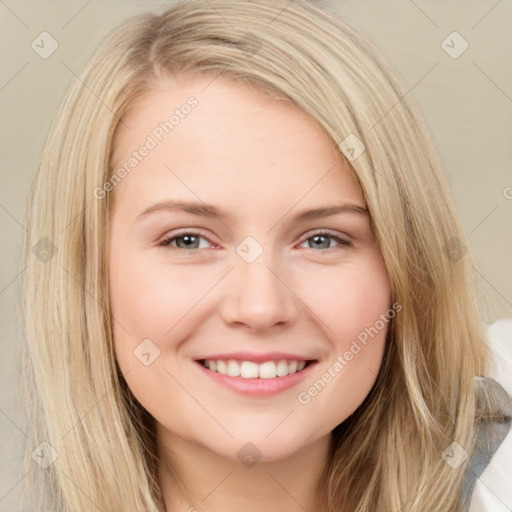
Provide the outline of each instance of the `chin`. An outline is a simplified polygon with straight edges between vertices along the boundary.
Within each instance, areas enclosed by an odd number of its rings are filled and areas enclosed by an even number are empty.
[[[254,463],[270,463],[280,461],[292,456],[300,452],[308,445],[315,440],[300,432],[293,433],[288,429],[278,427],[275,432],[269,434],[254,429],[242,432],[233,433],[234,437],[229,439],[225,436],[213,445],[210,443],[202,445],[207,449],[229,459],[246,464],[249,468]]]

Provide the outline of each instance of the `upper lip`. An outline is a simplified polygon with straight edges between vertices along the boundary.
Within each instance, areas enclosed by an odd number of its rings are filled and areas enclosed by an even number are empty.
[[[262,354],[247,352],[231,352],[229,353],[224,353],[206,356],[195,359],[199,361],[204,360],[229,360],[229,359],[245,361],[251,361],[257,363],[262,363],[275,360],[312,361],[316,359],[283,352],[269,352]]]

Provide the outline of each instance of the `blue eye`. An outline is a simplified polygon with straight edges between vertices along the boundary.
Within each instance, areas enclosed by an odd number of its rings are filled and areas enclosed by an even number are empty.
[[[158,245],[163,246],[170,246],[174,248],[189,250],[190,249],[194,249],[205,248],[205,246],[199,248],[200,240],[207,240],[201,236],[197,233],[191,232],[187,232],[181,234],[172,236],[165,239]],[[174,241],[176,241],[176,245],[172,245]]]
[[[327,232],[318,232],[309,237],[301,244],[307,243],[311,240],[313,240],[313,244],[309,243],[309,248],[330,249],[335,248],[330,245],[331,240],[335,240],[339,245],[346,246],[350,246],[353,244],[351,242],[340,237]]]

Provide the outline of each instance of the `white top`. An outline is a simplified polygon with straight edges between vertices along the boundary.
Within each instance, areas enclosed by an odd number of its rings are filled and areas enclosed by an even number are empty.
[[[490,462],[475,483],[470,504],[469,512],[512,512],[512,429],[510,429],[493,456]],[[512,398],[512,318],[510,319],[501,319],[487,327],[490,344],[494,355],[493,364],[489,377],[498,382]]]

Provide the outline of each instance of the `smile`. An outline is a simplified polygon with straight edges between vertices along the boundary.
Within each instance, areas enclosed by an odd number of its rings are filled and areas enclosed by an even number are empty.
[[[200,361],[203,366],[213,372],[231,377],[240,377],[246,379],[269,379],[285,377],[301,371],[305,368],[308,362],[303,360],[271,360],[260,363],[252,361],[234,360],[236,359],[222,360],[207,359]]]
[[[276,358],[270,359],[260,357],[259,361],[229,358],[223,359],[210,358],[206,359],[195,359],[195,365],[210,382],[237,393],[257,397],[262,397],[272,396],[299,385],[307,377],[319,360],[289,359]]]

